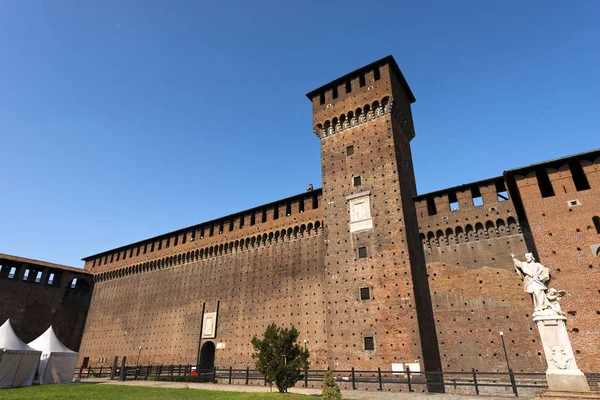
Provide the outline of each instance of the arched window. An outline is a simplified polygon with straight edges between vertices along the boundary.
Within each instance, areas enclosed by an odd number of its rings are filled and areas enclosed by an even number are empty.
[[[600,234],[600,218],[599,216],[595,216],[594,215],[593,220],[597,233]]]

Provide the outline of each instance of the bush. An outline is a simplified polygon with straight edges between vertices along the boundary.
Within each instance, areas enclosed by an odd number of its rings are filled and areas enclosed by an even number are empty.
[[[295,342],[299,335],[299,333],[293,325],[290,329],[277,327],[274,323],[267,327],[262,340],[258,339],[255,335],[251,342],[256,352],[252,356],[255,360],[256,368],[265,376],[265,381],[271,385],[274,381],[280,393],[285,393],[289,387],[293,387],[297,381],[301,378],[300,370],[307,368],[309,364],[308,360],[309,352],[303,349]]]
[[[325,374],[324,378],[324,382],[322,392],[322,398],[325,400],[341,400],[342,398],[340,389],[336,382],[334,377],[330,370],[328,369]]]

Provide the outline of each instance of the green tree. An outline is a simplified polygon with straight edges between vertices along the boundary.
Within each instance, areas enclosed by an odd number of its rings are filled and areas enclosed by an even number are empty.
[[[324,382],[322,392],[322,398],[325,400],[342,400],[341,392],[339,387],[335,380],[335,379],[331,371],[328,369],[324,376]]]
[[[309,362],[308,360],[309,354],[308,350],[302,349],[300,345],[296,343],[299,333],[293,325],[291,329],[285,328],[279,328],[274,323],[267,327],[262,340],[254,336],[251,342],[254,348],[255,352],[252,356],[255,361],[256,368],[264,375],[266,382],[271,385],[274,381],[280,393],[284,393],[298,381],[301,377],[301,370],[308,368]]]

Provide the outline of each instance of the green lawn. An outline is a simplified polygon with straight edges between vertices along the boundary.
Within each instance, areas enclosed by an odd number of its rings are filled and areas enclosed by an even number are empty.
[[[288,399],[293,400],[307,399],[311,396],[294,394],[264,393],[247,393],[190,389],[178,389],[96,384],[67,384],[36,386],[13,389],[0,389],[0,399],[25,399],[29,400],[44,399],[86,400],[95,399],[116,399],[120,400],[139,399],[149,400],[158,399],[167,399],[186,400],[190,399],[217,400],[231,399],[236,400]]]

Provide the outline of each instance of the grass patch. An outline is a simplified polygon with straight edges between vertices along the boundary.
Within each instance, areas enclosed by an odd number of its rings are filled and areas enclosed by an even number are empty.
[[[0,389],[0,399],[9,399],[46,400],[50,399],[79,400],[83,399],[88,400],[95,399],[138,400],[168,399],[181,400],[195,399],[210,400],[223,400],[227,399],[240,400],[248,400],[295,399],[299,400],[306,399],[311,396],[294,394],[264,393],[249,393],[190,389],[184,388],[180,389],[145,387],[118,385],[74,383],[72,384],[47,385],[10,389]]]

